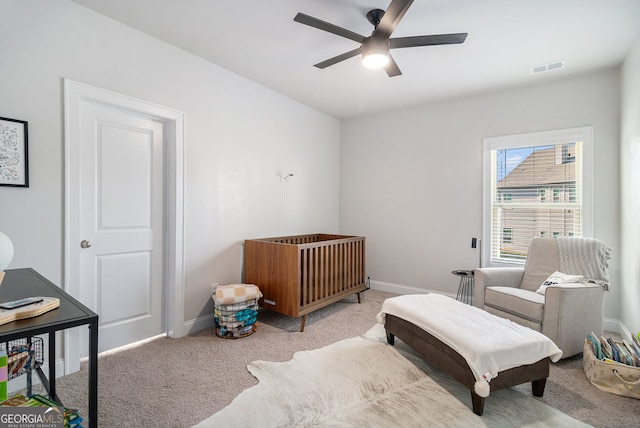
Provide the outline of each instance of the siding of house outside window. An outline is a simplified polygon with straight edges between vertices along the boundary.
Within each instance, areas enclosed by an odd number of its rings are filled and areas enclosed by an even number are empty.
[[[570,151],[575,154],[577,144],[572,142],[560,145],[498,150],[497,159],[502,159],[503,176],[496,176],[496,200],[495,204],[496,218],[494,230],[499,231],[510,231],[509,236],[504,236],[500,241],[499,253],[492,256],[499,258],[520,260],[526,258],[526,252],[530,239],[534,236],[566,236],[580,234],[579,212],[581,208],[579,202],[570,202],[572,193],[575,194],[576,182],[576,157],[566,155]],[[530,154],[516,164],[510,164],[510,159],[519,159],[517,154],[530,151]],[[538,198],[542,195],[551,194],[552,198]]]
[[[505,264],[524,264],[530,239],[537,236],[548,237],[592,236],[592,217],[593,127],[582,127],[487,138],[483,139],[484,153],[483,206],[483,242],[485,266],[501,266]]]
[[[582,236],[581,221],[581,205],[577,190],[580,186],[578,179],[580,175],[581,142],[569,142],[559,144],[495,150],[495,174],[492,178],[494,186],[492,237],[492,260],[523,261],[526,257],[529,241],[534,236],[551,237]]]

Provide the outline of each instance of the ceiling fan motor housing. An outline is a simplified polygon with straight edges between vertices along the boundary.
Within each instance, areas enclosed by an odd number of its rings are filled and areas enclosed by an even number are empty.
[[[368,12],[366,16],[369,22],[376,27],[380,22],[385,12],[384,10],[380,9],[373,9]]]
[[[362,46],[362,53],[363,57],[364,57],[370,54],[388,54],[389,50],[390,43],[388,38],[382,37],[371,36],[364,39]]]

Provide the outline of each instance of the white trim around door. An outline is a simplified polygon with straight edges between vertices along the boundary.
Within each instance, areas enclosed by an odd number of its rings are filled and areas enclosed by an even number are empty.
[[[163,122],[166,141],[165,211],[166,220],[164,281],[165,285],[165,306],[166,320],[165,333],[170,337],[181,337],[185,335],[184,308],[184,246],[183,242],[184,162],[184,138],[185,120],[183,112],[64,78],[65,124],[65,245],[64,280],[65,290],[74,297],[78,297],[80,288],[78,266],[80,236],[77,227],[80,215],[78,178],[80,169],[79,155],[80,139],[80,113],[83,103],[93,104],[126,111]],[[64,351],[65,375],[80,370],[79,330],[75,328],[65,332]]]

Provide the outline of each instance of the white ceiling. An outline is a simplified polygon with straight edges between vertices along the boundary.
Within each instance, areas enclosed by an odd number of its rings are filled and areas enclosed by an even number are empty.
[[[381,70],[368,70],[354,57],[323,70],[315,68],[313,64],[358,47],[356,42],[292,21],[297,12],[301,12],[366,36],[374,29],[364,16],[372,8],[386,9],[391,0],[107,0],[72,0],[78,3],[176,46],[334,117],[345,118],[505,87],[529,84],[619,65],[629,50],[640,29],[640,0],[415,0],[391,37],[468,32],[465,44],[398,49],[391,52],[404,75],[390,78]],[[567,63],[564,69],[531,76],[530,66],[563,60]]]

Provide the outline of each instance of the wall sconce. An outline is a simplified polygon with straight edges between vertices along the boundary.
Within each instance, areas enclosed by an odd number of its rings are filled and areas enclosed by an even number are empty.
[[[293,173],[289,173],[289,174],[283,177],[283,176],[280,177],[280,181],[283,182],[287,181],[290,177],[294,176],[294,174]]]
[[[3,280],[5,275],[4,270],[8,267],[12,260],[14,255],[14,247],[11,241],[8,236],[1,232],[0,233],[0,285]]]

